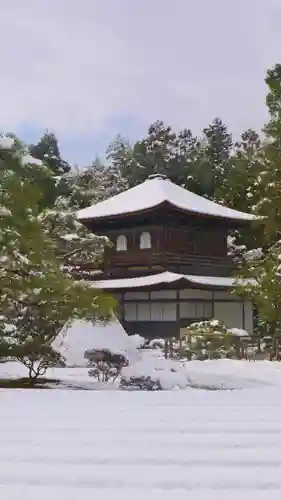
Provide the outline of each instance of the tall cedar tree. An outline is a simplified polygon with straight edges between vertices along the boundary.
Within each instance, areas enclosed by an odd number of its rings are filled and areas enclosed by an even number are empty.
[[[134,186],[146,180],[149,175],[156,174],[160,174],[168,176],[171,181],[186,187],[188,183],[192,183],[199,147],[197,138],[193,137],[191,131],[187,130],[182,131],[178,135],[173,132],[170,127],[165,125],[162,121],[157,121],[150,126],[147,137],[135,143],[133,147],[119,136],[109,147],[107,153],[107,157],[120,172],[121,176],[127,180],[129,187]]]
[[[209,198],[219,201],[224,201],[225,197],[225,192],[229,189],[228,180],[231,162],[230,161],[230,157],[233,144],[231,135],[228,131],[226,126],[220,118],[215,118],[209,126],[203,130],[204,136],[204,144],[203,148],[204,152],[202,161],[201,172],[201,179],[205,186],[206,194]]]
[[[54,133],[49,132],[45,132],[36,145],[29,145],[29,151],[32,157],[42,161],[50,170],[54,175],[44,183],[46,184],[41,188],[43,195],[40,202],[42,207],[48,206],[48,207],[52,206],[58,195],[60,195],[69,193],[67,178],[67,174],[69,174],[71,169],[70,165],[66,161],[62,159],[57,139]]]

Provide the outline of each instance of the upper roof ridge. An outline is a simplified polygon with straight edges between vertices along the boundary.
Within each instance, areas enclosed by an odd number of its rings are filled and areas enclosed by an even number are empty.
[[[170,181],[170,180],[167,175],[158,173],[153,174],[149,175],[147,179],[145,180],[155,180],[153,179],[165,180]]]

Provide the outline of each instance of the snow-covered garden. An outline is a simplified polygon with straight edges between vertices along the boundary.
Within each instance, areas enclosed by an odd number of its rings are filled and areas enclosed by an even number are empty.
[[[62,388],[55,390],[0,390],[1,405],[0,450],[0,484],[1,498],[8,500],[67,498],[73,500],[89,500],[96,496],[106,499],[142,499],[144,494],[150,497],[185,499],[188,494],[193,499],[240,500],[279,500],[281,487],[280,471],[281,463],[281,408],[280,399],[281,377],[280,364],[272,362],[223,361],[191,361],[188,365],[188,375],[192,381],[241,389],[216,391],[194,389],[153,392],[146,391],[66,390]],[[85,368],[61,368],[52,370],[50,376],[58,377],[67,384],[88,387],[92,382]],[[20,365],[0,365],[2,376],[21,375]]]
[[[52,346],[61,358],[60,365],[48,369],[40,381],[46,380],[42,387],[52,389],[75,389],[101,391],[108,391],[154,390],[191,389],[210,391],[215,390],[219,391],[266,388],[276,388],[281,386],[281,366],[279,362],[238,360],[224,358],[220,359],[193,360],[189,361],[185,358],[165,358],[163,346],[165,341],[157,339],[148,343],[138,335],[128,336],[117,319],[107,324],[94,324],[79,320],[62,330],[59,336],[54,341]],[[0,363],[0,377],[3,386],[9,387],[9,383],[16,382],[20,387],[21,379],[28,377],[28,369],[23,364],[16,361],[8,361]],[[86,353],[94,353],[93,359]]]
[[[281,406],[280,402],[281,366],[279,362],[223,359],[219,360],[187,361],[165,359],[160,342],[154,342],[147,348],[139,349],[143,342],[139,336],[128,337],[118,322],[104,326],[77,321],[57,338],[54,347],[64,356],[65,366],[48,369],[45,376],[49,382],[44,389],[0,389],[1,406],[0,449],[0,491],[3,499],[14,500],[62,498],[89,500],[98,495],[105,499],[141,499],[145,493],[151,497],[185,499],[188,494],[194,499],[235,499],[276,500],[280,498],[281,481],[278,472],[281,466]],[[122,369],[121,376],[127,378],[145,376],[160,380],[163,391],[121,390],[119,377],[115,381],[99,382],[89,374],[88,360],[83,354],[91,348],[99,352],[103,350],[126,357],[130,364]],[[0,378],[11,381],[27,375],[27,369],[21,362],[0,362]]]
[[[211,177],[216,182],[215,199],[220,202],[228,202],[267,218],[265,230],[237,231],[230,238],[229,252],[239,265],[239,277],[249,284],[236,289],[256,306],[259,319],[255,342],[244,331],[227,328],[216,320],[202,322],[187,329],[185,338],[173,340],[170,346],[158,339],[148,342],[136,335],[129,337],[113,314],[117,305],[112,297],[90,286],[88,278],[94,281],[104,250],[110,243],[106,238],[98,237],[77,221],[74,215],[78,209],[128,187],[132,177],[123,178],[124,171],[142,176],[144,167],[123,144],[121,150],[129,168],[118,170],[119,152],[112,151],[114,161],[110,168],[97,165],[75,174],[60,156],[55,136],[47,133],[37,146],[28,148],[14,137],[0,137],[0,387],[1,409],[0,444],[0,498],[4,500],[47,500],[51,499],[86,500],[99,496],[103,499],[160,498],[223,500],[279,500],[281,488],[280,470],[281,466],[281,363],[268,360],[268,352],[278,358],[281,326],[280,167],[280,93],[274,82],[281,71],[279,66],[269,76],[271,98],[277,88],[278,98],[269,99],[270,121],[266,129],[271,141],[263,145],[258,137],[249,130],[234,147],[230,146],[225,173],[218,162],[214,176],[214,154],[210,155]],[[194,164],[194,147],[190,148],[189,130],[175,137],[160,121],[151,129],[144,149],[150,160],[142,163],[151,166],[155,147],[166,169],[184,165],[179,182],[203,188],[203,180],[187,169]],[[206,136],[198,158],[206,159],[212,147],[208,141],[222,124],[217,119]],[[193,151],[187,162],[181,151]]]

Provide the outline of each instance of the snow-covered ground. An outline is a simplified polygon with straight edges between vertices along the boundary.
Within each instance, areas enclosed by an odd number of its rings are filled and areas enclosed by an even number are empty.
[[[281,367],[279,363],[260,362],[254,363],[233,361],[188,362],[187,367],[191,380],[206,385],[210,382],[242,388],[238,390],[213,391],[192,389],[155,392],[115,391],[23,390],[0,390],[1,405],[0,448],[0,498],[4,500],[91,500],[97,497],[102,499],[139,500],[145,495],[148,499],[237,500],[279,500],[281,492]],[[90,382],[85,368],[54,369],[53,374],[65,380]],[[0,364],[0,375],[23,375],[23,371],[17,363]]]
[[[142,373],[150,375],[153,371],[159,375],[163,369],[164,380],[168,377],[171,381],[175,380],[175,386],[177,386],[177,380],[182,381],[182,371],[186,372],[187,383],[187,387],[198,388],[234,390],[259,389],[274,388],[279,389],[281,394],[281,363],[277,362],[261,361],[252,362],[247,361],[227,360],[193,361],[184,363],[183,368],[181,367],[181,363],[159,358],[159,352],[155,351],[145,352],[142,353],[142,364],[141,362]],[[93,378],[89,377],[88,372],[89,368],[83,367],[73,368],[69,367],[67,368],[55,368],[47,371],[46,377],[64,382],[74,386],[89,389],[106,388],[101,384],[97,384]],[[0,363],[0,379],[9,378],[7,379],[26,377],[28,372],[26,368],[21,364],[17,362],[9,362],[5,363]],[[137,374],[140,372],[138,362],[129,367],[128,373]],[[172,366],[179,366],[180,375],[168,372]],[[166,389],[172,388],[173,384],[168,384]],[[108,384],[112,390],[112,384]]]
[[[279,500],[281,489],[281,413],[280,392],[274,388],[261,388],[252,390],[230,391],[207,391],[197,390],[152,392],[37,390],[0,390],[1,404],[0,449],[0,498],[4,500],[91,500],[95,498],[108,499],[137,500],[145,498],[207,500]]]
[[[147,499],[238,500],[280,500],[281,489],[281,363],[262,361],[255,362],[226,360],[182,363],[163,359],[163,354],[157,350],[137,350],[140,338],[129,338],[120,325],[99,327],[77,323],[58,339],[57,348],[65,357],[69,367],[49,370],[45,376],[62,381],[54,390],[0,390],[1,412],[0,439],[0,500],[92,500],[97,497],[103,500],[142,500],[145,494]],[[131,363],[124,371],[124,376],[149,375],[160,378],[165,390],[156,392],[118,390],[118,384],[100,385],[89,376],[84,356],[85,348],[105,348],[126,354]],[[27,370],[17,362],[0,363],[0,378],[15,378],[27,376]],[[69,388],[91,389],[73,391]]]

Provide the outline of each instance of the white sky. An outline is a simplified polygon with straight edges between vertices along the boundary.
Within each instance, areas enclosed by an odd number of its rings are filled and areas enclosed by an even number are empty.
[[[118,117],[130,117],[137,123],[146,125],[157,119],[163,119],[176,128],[187,126],[197,132],[204,127],[216,116],[221,116],[235,134],[250,126],[260,129],[266,119],[264,76],[267,69],[281,59],[281,0],[60,0],[1,0],[0,15],[1,77],[0,81],[1,99],[0,129],[13,130],[26,125],[33,128],[47,127],[52,128],[65,137],[80,136],[91,131],[105,134],[113,119],[118,133]]]

